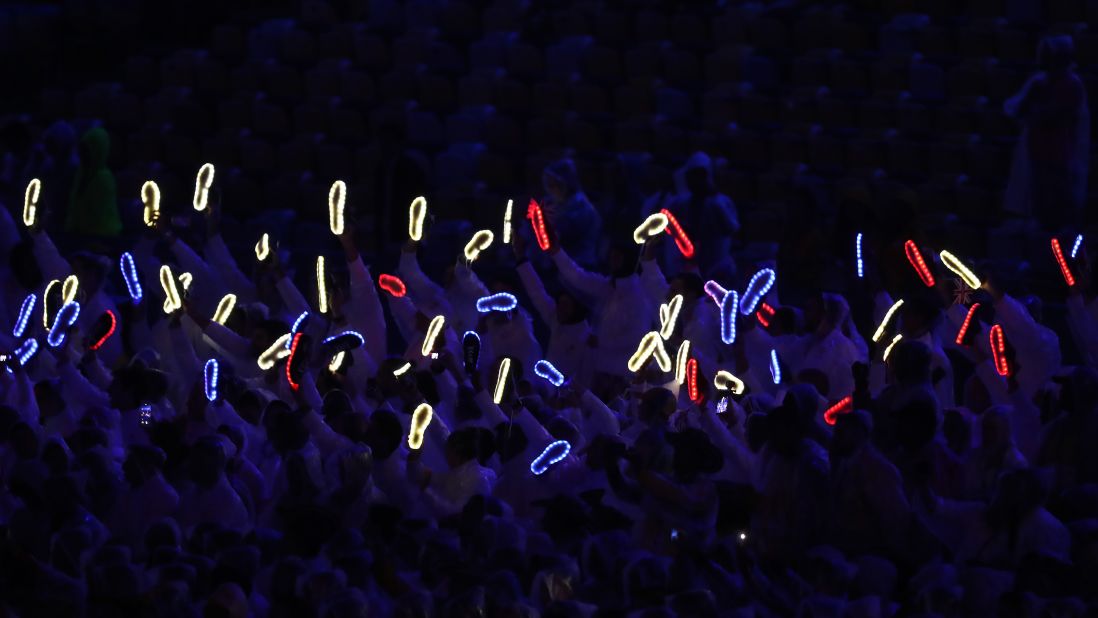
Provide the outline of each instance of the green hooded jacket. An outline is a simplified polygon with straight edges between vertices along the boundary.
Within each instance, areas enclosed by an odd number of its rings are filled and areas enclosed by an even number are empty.
[[[115,178],[107,166],[110,144],[109,134],[102,128],[98,127],[88,130],[82,137],[80,143],[80,163],[74,183],[66,220],[66,230],[72,234],[103,237],[116,237],[122,232],[122,226],[117,205]]]

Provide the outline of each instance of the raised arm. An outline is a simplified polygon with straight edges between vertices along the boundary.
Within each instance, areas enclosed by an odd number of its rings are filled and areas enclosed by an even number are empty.
[[[551,325],[556,322],[556,304],[546,291],[544,285],[530,261],[522,261],[517,268],[517,272],[524,288],[538,314],[545,323]]]
[[[387,329],[383,309],[369,269],[364,263],[353,241],[352,234],[348,232],[340,236],[340,241],[343,247],[348,266],[350,282],[350,296],[346,313],[349,324],[365,336],[366,348],[375,363],[379,363],[385,358],[387,351]]]
[[[558,269],[561,280],[569,287],[591,300],[599,300],[609,293],[611,285],[609,277],[589,272],[577,265],[562,249],[558,249],[552,254],[552,259]]]

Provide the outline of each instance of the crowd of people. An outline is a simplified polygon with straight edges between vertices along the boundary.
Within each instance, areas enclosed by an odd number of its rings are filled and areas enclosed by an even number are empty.
[[[1045,66],[1007,106],[1029,131],[1014,171],[1017,213],[1038,218],[1061,248],[1031,269],[1059,292],[1039,299],[997,265],[924,233],[908,204],[845,201],[826,208],[804,187],[774,245],[743,239],[736,205],[714,185],[710,157],[697,152],[676,173],[674,186],[609,208],[589,200],[567,158],[546,167],[540,195],[501,206],[489,246],[465,253],[440,238],[458,229],[429,215],[404,238],[403,204],[376,204],[352,194],[321,255],[293,255],[258,227],[222,232],[221,220],[234,206],[204,195],[202,212],[159,213],[147,203],[144,223],[118,204],[106,131],[93,127],[81,139],[63,122],[51,127],[29,161],[4,161],[5,208],[0,209],[0,355],[0,610],[17,616],[397,617],[732,616],[1085,616],[1098,606],[1098,317],[1081,217],[1085,165],[1086,104],[1054,40],[1042,50]],[[949,249],[975,272],[968,277],[937,256]],[[369,233],[390,241],[363,243],[360,221],[385,219]],[[665,217],[654,236],[634,229],[657,212]],[[1062,323],[1046,320],[1045,304],[1066,307]],[[23,194],[28,169],[42,184]]]

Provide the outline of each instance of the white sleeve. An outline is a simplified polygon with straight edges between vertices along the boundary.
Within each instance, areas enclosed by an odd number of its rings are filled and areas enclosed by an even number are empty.
[[[474,400],[485,417],[488,423],[488,426],[493,428],[500,423],[504,423],[509,422],[509,418],[498,405],[494,403],[487,390],[482,390],[474,395]]]
[[[369,270],[360,257],[348,263],[350,283],[350,298],[348,303],[350,310],[346,312],[348,322],[365,337],[365,346],[375,363],[380,363],[387,355],[387,330],[382,307]]]
[[[615,414],[606,406],[604,402],[588,390],[581,395],[580,401],[581,407],[589,416],[586,423],[587,426],[596,430],[601,433],[617,436],[620,432],[620,424]]]
[[[295,285],[292,280],[284,276],[277,282],[276,286],[282,300],[288,311],[295,316],[310,310],[310,304]]]
[[[46,280],[58,279],[62,280],[72,273],[71,265],[63,258],[47,233],[43,231],[32,235],[33,253],[40,266],[43,275]]]
[[[591,299],[600,300],[609,292],[610,284],[610,278],[589,272],[581,268],[568,256],[564,250],[560,250],[551,257],[553,261],[557,266],[561,280],[569,287]]]
[[[235,364],[240,363],[245,363],[254,360],[250,358],[251,346],[249,341],[227,327],[217,322],[210,321],[203,331],[203,339],[206,344]]]
[[[257,292],[254,284],[240,269],[236,261],[232,256],[220,235],[216,235],[206,240],[205,253],[210,263],[222,277],[224,281],[238,297],[249,300],[257,299]]]
[[[667,281],[658,264],[655,260],[642,260],[640,277],[643,287],[654,305],[658,305],[666,299],[669,289]]]
[[[419,265],[417,255],[411,252],[402,252],[399,259],[398,272],[408,286],[410,292],[418,298],[428,299],[439,304],[445,304],[445,291],[433,281],[428,278]]]
[[[551,325],[556,322],[556,304],[546,291],[544,285],[533,266],[528,260],[517,266],[517,272],[526,292],[539,315],[546,324]]]
[[[67,362],[58,364],[58,372],[66,402],[69,406],[92,407],[109,407],[110,401],[107,395],[93,384],[74,367],[72,363]]]

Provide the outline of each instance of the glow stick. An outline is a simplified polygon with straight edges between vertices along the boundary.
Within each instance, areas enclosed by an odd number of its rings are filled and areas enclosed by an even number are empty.
[[[777,385],[781,383],[782,377],[779,361],[776,350],[772,349],[770,353],[770,370],[772,377],[773,383]]]
[[[143,297],[143,291],[139,280],[135,263],[133,256],[130,253],[126,252],[120,256],[120,267],[129,295],[134,303],[139,303]]]
[[[735,343],[737,332],[737,318],[736,311],[739,304],[739,298],[738,293],[734,290],[730,290],[725,295],[720,304],[720,320],[721,338],[722,342],[728,345]]]
[[[325,262],[324,256],[318,256],[316,264],[317,287],[318,301],[318,309],[321,314],[328,313],[328,298],[326,285]]]
[[[52,347],[56,348],[63,344],[67,336],[68,330],[76,321],[79,317],[80,311],[80,304],[75,302],[69,302],[62,306],[55,317],[52,325],[47,336],[47,343]]]
[[[346,353],[345,351],[340,351],[334,355],[329,363],[328,368],[330,372],[334,373],[338,372],[344,361]]]
[[[1051,238],[1051,245],[1052,251],[1061,271],[1063,277],[1068,287],[1073,287],[1076,281],[1064,257],[1058,238]]]
[[[210,402],[215,402],[218,398],[219,374],[219,365],[217,359],[210,359],[205,363],[204,370],[204,389],[206,398]]]
[[[416,241],[422,240],[423,232],[423,226],[427,211],[427,203],[425,197],[419,196],[412,201],[409,208],[409,236],[411,240]]]
[[[1072,259],[1076,259],[1078,252],[1082,245],[1083,241],[1083,234],[1078,234],[1075,239],[1073,245],[1072,249],[1070,254]]]
[[[508,293],[502,292],[479,298],[476,302],[476,307],[478,312],[485,313],[496,311],[504,312],[514,310],[517,306],[517,300],[515,296]]]
[[[904,245],[906,257],[926,287],[933,287],[935,284],[935,280],[926,263],[916,243],[912,240],[907,240]]]
[[[665,372],[671,371],[671,360],[667,353],[663,343],[663,339],[657,331],[651,331],[641,338],[637,351],[629,358],[627,365],[630,371],[636,372],[640,370],[649,357],[654,357],[661,370]]]
[[[61,284],[61,281],[54,279],[48,283],[43,294],[43,325],[47,330],[50,326],[51,320],[51,312],[49,306],[49,301],[51,293],[54,287]]]
[[[412,366],[410,362],[406,362],[404,365],[393,371],[393,375],[396,377],[400,377],[409,370]]]
[[[473,331],[466,331],[463,336],[462,340],[463,354],[463,363],[465,371],[471,374],[477,369],[479,362],[479,358],[481,347],[481,340],[478,334]]]
[[[338,236],[344,234],[344,213],[347,189],[345,182],[341,180],[336,180],[332,185],[330,189],[328,198],[329,210],[329,219],[330,229],[333,234]]]
[[[889,308],[873,335],[871,340],[875,343],[880,341],[894,315],[903,304],[904,303],[903,299],[899,299]]]
[[[772,288],[776,280],[776,275],[775,271],[769,268],[763,268],[753,275],[740,301],[740,313],[745,316],[749,316],[754,312],[757,305]]]
[[[945,267],[960,277],[968,286],[974,290],[981,287],[980,279],[966,266],[956,257],[948,251],[942,250],[939,255],[942,262]]]
[[[257,363],[260,369],[266,371],[274,367],[276,362],[290,354],[287,344],[291,339],[291,335],[287,333],[280,336],[270,347],[260,354],[257,359]]]
[[[431,422],[433,417],[433,409],[428,403],[422,403],[417,407],[413,413],[409,434],[407,440],[408,447],[413,450],[418,450],[422,445],[425,431]]]
[[[863,236],[862,232],[858,232],[856,236],[856,270],[858,279],[864,278],[864,265],[862,248]]]
[[[30,318],[32,314],[38,297],[33,293],[29,293],[25,298],[22,304],[18,315],[17,320],[12,332],[12,336],[17,338],[22,337],[26,330]]]
[[[184,272],[179,275],[179,282],[182,287],[184,292],[188,291],[191,284],[193,280],[193,275],[189,272]]]
[[[29,182],[25,191],[24,207],[22,217],[25,226],[29,228],[35,224],[37,219],[37,207],[40,196],[41,188],[41,181],[35,177]]]
[[[571,450],[571,446],[569,442],[565,440],[558,440],[549,444],[530,464],[530,470],[534,475],[539,476],[544,473],[552,466],[566,458]]]
[[[835,404],[827,409],[824,413],[823,417],[825,422],[829,425],[836,425],[838,414],[844,414],[853,411],[853,396],[846,396]]]
[[[769,328],[772,319],[776,313],[776,310],[767,303],[761,303],[755,315],[760,324],[765,328]]]
[[[718,283],[714,280],[708,280],[704,285],[704,290],[706,293],[715,303],[719,308],[728,291],[725,289]]]
[[[270,253],[269,236],[267,233],[263,233],[257,242],[254,249],[257,260],[261,262],[267,259]]]
[[[527,215],[527,219],[529,219],[539,247],[543,251],[548,251],[551,247],[551,242],[547,230],[544,212],[539,204],[535,200],[531,199],[528,206]]]
[[[69,275],[64,281],[62,285],[62,298],[65,303],[76,301],[76,297],[79,287],[79,281],[75,275]]]
[[[508,244],[511,242],[512,230],[513,199],[509,199],[505,210],[503,227],[502,240],[503,244]]]
[[[493,393],[493,402],[498,405],[502,402],[506,387],[508,375],[510,370],[511,361],[510,358],[504,357],[501,362],[497,375],[497,379]]]
[[[701,397],[698,385],[698,363],[696,358],[690,358],[687,363],[686,373],[688,392],[689,397],[692,402],[697,403],[701,402]]]
[[[633,238],[636,244],[643,244],[649,239],[661,233],[668,227],[669,221],[667,215],[661,212],[650,215],[633,231]]]
[[[196,211],[201,212],[207,208],[208,204],[208,192],[214,180],[215,169],[212,163],[205,163],[200,168],[196,176],[195,187],[195,192],[193,200],[193,206]]]
[[[161,265],[160,272],[160,281],[166,297],[163,308],[165,313],[169,314],[182,307],[182,301],[176,284],[176,280],[169,265]]]
[[[559,387],[563,384],[565,379],[563,374],[547,360],[540,360],[535,363],[534,370],[536,375],[548,381],[555,386]]]
[[[100,349],[116,331],[117,325],[117,318],[112,310],[109,309],[103,314],[109,319],[107,331],[94,343],[89,348],[90,350],[95,351]]]
[[[896,345],[903,338],[902,334],[897,334],[883,351],[882,360],[886,362],[890,356],[891,352]]]
[[[445,318],[442,314],[433,318],[428,327],[421,349],[422,356],[426,357],[430,356],[435,344],[437,338],[441,332],[445,324]]]
[[[468,243],[464,246],[464,255],[467,261],[471,262],[476,260],[481,252],[487,249],[492,243],[494,239],[494,234],[489,230],[481,230],[476,232]]]
[[[666,233],[670,234],[674,239],[677,247],[684,258],[689,259],[693,257],[695,249],[693,244],[673,214],[665,208],[660,211],[668,220],[668,225],[665,229]]]
[[[235,306],[237,299],[236,294],[228,293],[220,300],[213,316],[213,321],[218,323],[224,325],[230,316]]]
[[[731,373],[725,370],[719,370],[714,377],[713,383],[715,388],[722,391],[728,390],[734,395],[741,395],[745,390],[745,385],[743,381]]]
[[[687,362],[690,357],[690,350],[691,344],[689,340],[684,339],[680,344],[676,354],[675,368],[676,366],[675,378],[680,384],[686,382]]]
[[[36,339],[31,338],[26,340],[16,349],[14,353],[18,360],[20,366],[25,366],[37,352],[39,348],[39,346]]]
[[[673,333],[677,323],[684,297],[680,294],[676,294],[668,303],[660,305],[660,318],[661,324],[660,335],[665,339],[669,339]]]
[[[295,381],[293,376],[294,370],[294,364],[295,356],[298,350],[303,333],[298,333],[293,336],[290,350],[285,367],[285,373],[287,382],[293,391],[299,390],[300,384]]]
[[[958,332],[955,341],[956,345],[960,346],[965,345],[964,342],[969,330],[972,321],[976,313],[980,306],[980,303],[974,303],[969,309],[963,322],[961,327]]]
[[[406,287],[402,280],[395,276],[387,274],[380,274],[378,280],[378,286],[394,297],[399,298],[404,297],[406,293]]]
[[[990,337],[990,345],[996,370],[999,375],[1006,377],[1011,375],[1011,369],[1008,358],[1006,356],[1006,344],[1005,335],[1003,329],[1000,325],[996,324],[991,328]]]
[[[143,222],[148,227],[155,227],[159,219],[160,209],[160,191],[156,181],[148,180],[142,185],[141,192],[141,198],[144,206],[143,213]]]

